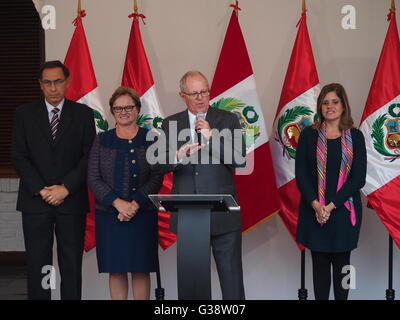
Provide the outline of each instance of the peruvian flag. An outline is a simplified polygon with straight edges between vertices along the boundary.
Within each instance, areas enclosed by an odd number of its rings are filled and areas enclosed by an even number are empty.
[[[78,17],[73,21],[75,28],[65,60],[64,64],[70,69],[70,85],[66,92],[66,98],[70,100],[85,104],[93,109],[97,132],[108,131],[108,124],[109,112],[105,109],[101,103],[96,79],[87,42],[83,25],[82,18],[86,15],[85,10],[81,10]],[[85,241],[84,250],[88,251],[95,247],[94,207],[94,195],[89,191],[90,212],[87,214],[86,223]]]
[[[300,193],[297,187],[295,177],[295,158],[297,145],[299,136],[302,130],[313,123],[316,110],[317,98],[320,91],[319,81],[314,59],[306,21],[306,11],[304,10],[298,24],[298,32],[292,52],[274,122],[273,129],[274,138],[271,142],[271,147],[280,202],[280,206],[281,210],[280,215],[285,225],[294,239],[296,238],[296,232],[300,199]],[[303,249],[301,245],[298,246]]]
[[[360,129],[365,137],[367,153],[367,172],[366,183],[362,191],[367,197],[369,204],[376,212],[385,226],[398,247],[400,247],[400,133],[400,45],[394,9],[391,9],[388,18],[390,22],[386,37],[366,104],[361,121]]]
[[[138,119],[138,125],[149,129],[154,128],[160,128],[163,119],[161,110],[154,86],[154,82],[142,40],[139,24],[139,18],[145,19],[144,15],[137,13],[132,13],[128,18],[133,18],[129,41],[126,56],[122,80],[122,86],[129,87],[137,91],[141,101],[141,113]],[[169,231],[169,213],[159,212],[158,216],[159,238],[159,244],[164,250],[176,241],[176,236]],[[172,175],[169,174],[164,176],[163,187],[160,193],[165,194],[169,194],[172,187]]]
[[[277,212],[279,205],[268,138],[261,107],[257,93],[253,71],[243,35],[238,21],[237,10],[241,10],[235,5],[230,5],[234,7],[228,27],[211,87],[211,107],[218,108],[233,112],[238,116],[246,142],[247,158],[247,165],[245,169],[236,171],[235,182],[241,208],[243,232]]]

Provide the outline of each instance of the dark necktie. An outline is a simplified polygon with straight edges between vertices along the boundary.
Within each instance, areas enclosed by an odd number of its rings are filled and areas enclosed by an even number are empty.
[[[56,108],[55,108],[51,111],[53,114],[50,124],[50,127],[52,135],[53,140],[55,139],[58,125],[59,121],[58,111],[59,113],[60,109]]]

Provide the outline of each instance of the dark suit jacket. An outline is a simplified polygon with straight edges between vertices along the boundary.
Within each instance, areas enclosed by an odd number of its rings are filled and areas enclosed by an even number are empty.
[[[12,146],[12,159],[13,165],[20,177],[20,183],[17,204],[17,210],[24,212],[45,212],[56,208],[57,212],[72,214],[82,214],[88,212],[88,204],[86,180],[88,156],[95,134],[95,125],[92,110],[85,105],[70,101],[66,99],[63,106],[55,140],[53,141],[50,130],[48,112],[44,101],[23,105],[18,108],[15,115]],[[69,195],[60,206],[54,207],[44,202],[38,193],[44,186],[63,185],[69,190]]]
[[[243,138],[240,136],[240,146],[232,150],[232,154],[236,154],[231,164],[224,160],[224,140],[220,141],[220,147],[212,137],[209,144],[202,152],[211,153],[219,150],[220,160],[220,164],[179,164],[155,165],[156,168],[164,173],[173,171],[173,181],[172,194],[231,194],[237,199],[233,176],[233,169],[239,167],[244,167],[246,150]],[[206,119],[209,123],[211,128],[219,130],[227,129],[233,132],[234,129],[241,129],[238,118],[230,112],[210,107],[207,113]],[[213,213],[211,221],[211,232],[213,235],[225,233],[241,229],[241,218],[239,212],[233,213],[224,213]],[[167,137],[167,143],[169,140],[169,129],[172,121],[176,121],[177,125],[178,135],[181,130],[190,128],[188,112],[188,110],[175,114],[167,118],[163,121],[162,128]],[[172,213],[171,220],[171,230],[176,233],[176,218]],[[176,150],[172,145],[167,144],[167,160],[170,153],[175,154]],[[178,141],[177,146],[178,150],[183,145],[191,140],[189,137],[187,141]]]
[[[88,174],[88,183],[90,188],[94,194],[96,199],[96,209],[112,213],[118,212],[112,205],[113,201],[118,198],[128,201],[135,200],[139,205],[141,209],[156,209],[148,197],[148,194],[157,194],[162,187],[163,175],[152,171],[150,166],[146,159],[146,151],[149,144],[146,140],[147,129],[140,127],[138,133],[134,139],[132,144],[128,144],[124,139],[118,139],[115,128],[100,134],[95,138],[89,157]],[[138,175],[136,179],[132,178],[133,173]],[[133,166],[131,162],[133,160],[137,161]],[[136,190],[132,191],[133,185]],[[128,152],[133,149],[135,152]]]

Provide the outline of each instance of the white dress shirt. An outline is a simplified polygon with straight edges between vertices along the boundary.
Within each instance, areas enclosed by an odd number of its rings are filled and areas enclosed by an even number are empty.
[[[54,115],[52,111],[55,107],[53,106],[46,101],[46,99],[45,98],[45,103],[48,111],[49,123],[50,125],[53,115]],[[59,120],[61,118],[61,114],[64,102],[65,102],[65,99],[63,99],[56,107],[57,108],[60,110],[58,113]]]

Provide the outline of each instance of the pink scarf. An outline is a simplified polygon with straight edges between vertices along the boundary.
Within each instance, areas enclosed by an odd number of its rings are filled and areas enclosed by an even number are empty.
[[[320,204],[325,206],[326,177],[327,149],[326,124],[324,121],[319,130],[316,153],[317,161],[318,185],[318,195]],[[343,131],[341,142],[342,156],[337,189],[339,191],[347,179],[353,162],[353,149],[352,138],[350,129],[348,129]],[[356,223],[356,217],[354,205],[352,196],[344,204],[350,213],[350,220],[353,227]]]

